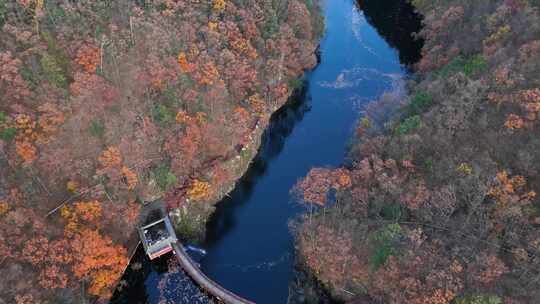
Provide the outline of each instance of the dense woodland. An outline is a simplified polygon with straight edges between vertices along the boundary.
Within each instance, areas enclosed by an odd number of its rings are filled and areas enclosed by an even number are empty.
[[[128,255],[134,244],[134,228],[143,203],[162,198],[171,209],[181,207],[182,214],[194,224],[184,229],[188,232],[203,226],[212,208],[211,204],[240,174],[236,160],[248,161],[245,149],[267,124],[270,114],[283,104],[298,85],[302,72],[316,65],[315,49],[323,28],[317,2],[310,0],[110,0],[105,1],[27,0],[0,0],[0,272],[0,303],[84,303],[86,299],[107,301],[127,264]]]
[[[300,260],[318,284],[324,286],[334,298],[352,303],[499,304],[540,303],[540,115],[540,5],[538,1],[514,0],[472,1],[468,0],[412,0],[413,5],[424,17],[424,27],[417,35],[425,40],[421,59],[416,66],[418,78],[410,85],[410,95],[404,100],[395,100],[392,94],[386,94],[366,107],[366,115],[359,121],[349,154],[350,161],[342,168],[313,168],[294,190],[309,209],[297,228],[297,246]],[[384,119],[386,111],[395,109],[389,121]]]

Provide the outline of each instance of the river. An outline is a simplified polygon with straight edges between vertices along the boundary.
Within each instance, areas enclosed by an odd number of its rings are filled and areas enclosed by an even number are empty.
[[[404,95],[405,79],[408,73],[407,63],[417,61],[421,43],[413,40],[409,35],[419,29],[420,23],[405,0],[328,0],[323,4],[326,31],[320,46],[321,61],[315,70],[305,75],[304,91],[273,116],[256,159],[229,197],[220,202],[208,225],[206,242],[201,245],[208,253],[203,257],[197,257],[204,272],[224,287],[259,304],[288,302],[290,284],[295,276],[294,241],[291,224],[306,208],[293,200],[289,190],[313,167],[336,167],[344,162],[348,145],[363,105],[388,91]],[[111,303],[203,303],[208,300],[181,271],[167,267],[167,258],[149,264],[140,251],[124,278],[129,286],[117,293]]]

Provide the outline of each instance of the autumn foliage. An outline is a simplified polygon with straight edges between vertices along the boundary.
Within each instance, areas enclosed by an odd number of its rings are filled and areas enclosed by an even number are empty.
[[[211,193],[210,190],[210,184],[206,182],[197,180],[194,180],[192,184],[187,193],[189,197],[193,200],[198,201],[203,199],[208,198]]]
[[[301,195],[303,200],[310,203],[315,203],[323,206],[328,200],[328,194],[331,189],[338,191],[343,190],[351,186],[351,178],[347,170],[342,169],[334,170],[318,168],[314,168],[308,173],[307,177],[297,184],[296,189]]]
[[[360,120],[344,168],[314,168],[294,187],[300,201],[317,204],[315,211],[305,214],[296,228],[299,259],[309,274],[336,299],[348,303],[411,303],[415,304],[534,303],[540,299],[540,202],[537,194],[540,187],[539,103],[540,50],[538,25],[540,21],[537,1],[494,1],[486,2],[455,0],[433,1],[415,0],[411,2],[423,16],[424,27],[419,34],[425,40],[420,61],[415,66],[418,79],[409,84],[410,96],[391,99],[386,95],[373,102]],[[382,107],[393,101],[397,108],[388,120],[379,123],[375,107]],[[370,1],[360,1],[362,6],[371,7]]]
[[[521,209],[534,201],[536,197],[536,191],[526,191],[526,179],[522,176],[516,176],[510,177],[506,170],[498,173],[495,179],[495,183],[489,190],[487,194],[496,200],[495,211],[497,215],[506,216],[514,214],[517,212],[521,215],[522,213]]]
[[[127,185],[128,190],[134,190],[138,182],[138,178],[136,173],[127,167],[123,165],[122,170],[122,174],[124,175],[125,181]]]
[[[100,59],[100,52],[98,48],[90,45],[83,45],[77,52],[75,61],[88,73],[95,73]]]
[[[89,280],[89,293],[102,298],[106,298],[110,297],[112,288],[120,277],[127,262],[126,251],[122,246],[114,245],[110,238],[101,236],[99,232],[95,230],[85,229],[74,237],[73,242],[74,255],[76,262],[73,270],[76,277]]]
[[[35,146],[30,142],[28,141],[22,140],[16,142],[16,151],[22,160],[24,164],[31,164],[37,157],[37,150]]]
[[[212,8],[216,11],[223,11],[225,9],[226,5],[226,0],[213,0],[213,4]]]
[[[74,206],[67,205],[63,206],[60,213],[62,217],[66,222],[65,228],[67,233],[74,233],[79,231],[84,224],[91,224],[96,225],[102,215],[102,209],[101,204],[97,201],[92,201],[88,202],[77,202],[72,205]]]
[[[186,55],[184,52],[180,52],[178,55],[177,59],[178,63],[180,66],[181,71],[185,73],[190,73],[194,71],[195,69],[195,65],[187,61]]]
[[[309,1],[310,11],[305,4],[291,5],[275,2],[214,0],[208,1],[128,1],[121,5],[113,1],[65,1],[20,0],[0,2],[0,264],[7,277],[0,282],[0,302],[22,303],[94,302],[107,300],[127,263],[126,256],[134,250],[136,243],[133,232],[138,223],[141,206],[146,203],[168,201],[171,208],[182,207],[200,232],[196,237],[204,236],[204,227],[216,201],[240,174],[233,163],[245,146],[258,140],[273,110],[284,104],[292,91],[290,83],[316,64],[315,51],[322,23],[317,1]],[[279,61],[282,67],[275,73]],[[310,25],[318,24],[318,31]],[[290,0],[301,3],[307,0]]]
[[[122,160],[120,152],[117,147],[110,147],[105,150],[102,153],[99,157],[98,160],[103,167],[114,167],[120,165],[122,162]]]

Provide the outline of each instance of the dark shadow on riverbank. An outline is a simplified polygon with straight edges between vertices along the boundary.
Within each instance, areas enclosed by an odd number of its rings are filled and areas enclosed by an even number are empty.
[[[287,138],[292,132],[294,128],[303,118],[306,113],[310,111],[310,98],[306,91],[309,86],[309,80],[304,80],[300,88],[295,90],[285,105],[276,111],[271,117],[270,122],[262,137],[261,145],[249,168],[242,178],[238,181],[233,191],[216,205],[216,209],[208,222],[206,232],[205,245],[210,246],[217,241],[230,230],[235,227],[235,219],[236,209],[240,207],[249,200],[254,186],[259,178],[265,175],[270,161],[280,154],[285,144]]]
[[[224,235],[227,230],[234,228],[234,220],[232,216],[235,212],[235,208],[240,208],[243,202],[247,201],[258,178],[265,174],[268,163],[281,152],[285,143],[285,139],[291,134],[296,124],[301,121],[305,114],[310,111],[309,99],[306,88],[310,85],[307,80],[303,80],[300,88],[296,89],[286,103],[271,116],[269,125],[263,134],[261,144],[255,157],[248,170],[238,182],[234,190],[226,197],[216,205],[216,211],[208,222],[206,241],[209,244],[218,240],[220,235]],[[158,285],[157,280],[169,271],[169,261],[172,255],[168,254],[150,262],[141,245],[138,246],[109,303],[114,304],[146,304],[151,302],[151,298],[159,298],[159,289],[153,287],[148,289],[146,284]],[[207,303],[199,301],[202,293],[194,281],[182,271],[176,274],[185,285],[183,289],[188,293],[183,296],[191,304],[190,296],[195,297],[199,303]],[[152,210],[145,213],[149,216]],[[185,303],[181,301],[177,303]]]
[[[400,62],[405,65],[410,66],[419,61],[421,57],[421,50],[424,43],[423,39],[416,39],[413,33],[418,33],[422,28],[422,18],[415,10],[411,3],[407,0],[357,0],[356,2],[359,9],[363,11],[366,19],[388,43],[391,47],[397,49],[399,53]]]

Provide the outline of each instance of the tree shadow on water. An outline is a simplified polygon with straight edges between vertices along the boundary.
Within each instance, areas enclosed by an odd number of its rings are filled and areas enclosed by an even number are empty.
[[[261,177],[265,176],[269,165],[282,151],[287,139],[297,125],[311,109],[311,99],[308,93],[309,84],[309,80],[304,80],[301,87],[294,92],[285,105],[276,111],[272,116],[269,124],[263,134],[261,145],[254,159],[246,173],[237,183],[234,190],[220,202],[216,206],[216,210],[208,221],[206,238],[207,246],[216,242],[235,227],[235,221],[236,209],[240,207],[249,200],[252,194],[254,187]]]

